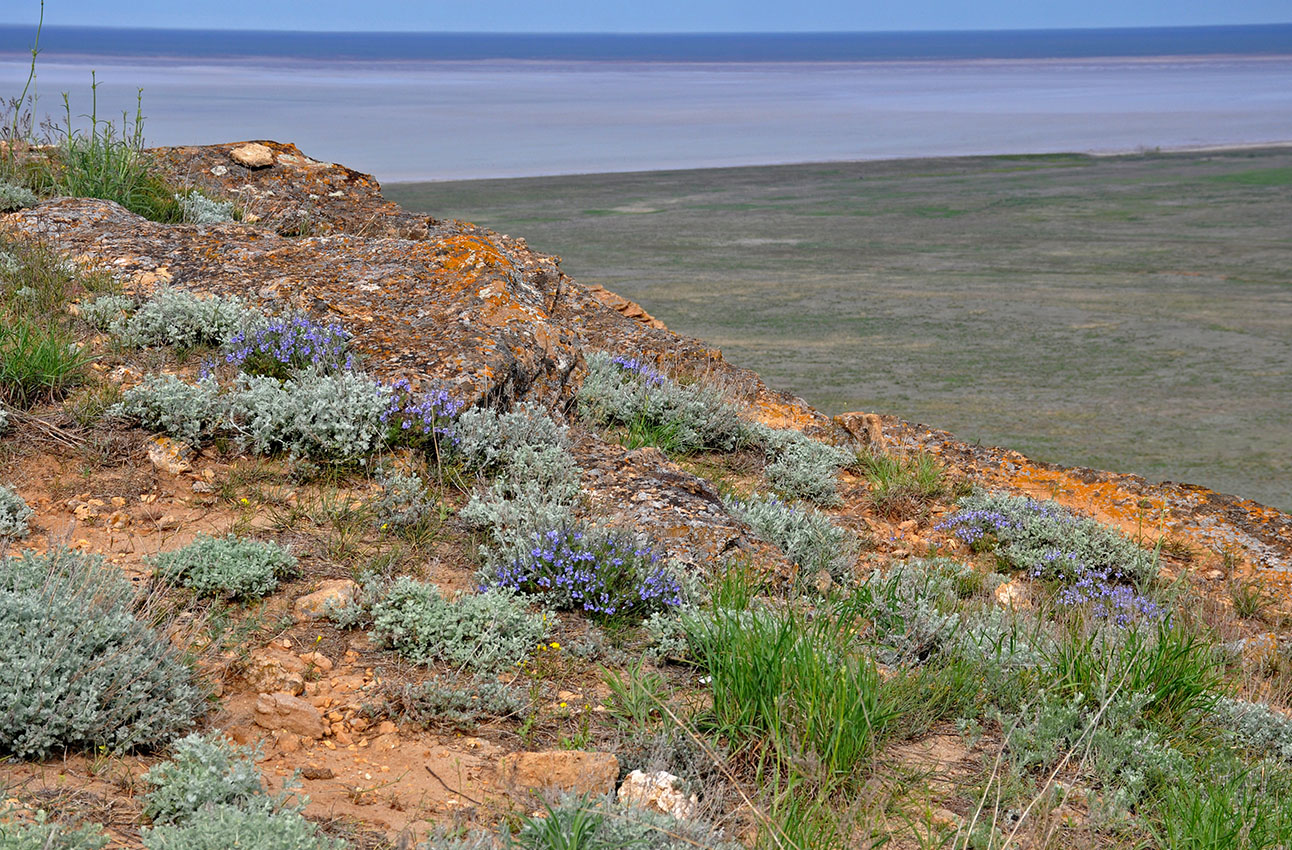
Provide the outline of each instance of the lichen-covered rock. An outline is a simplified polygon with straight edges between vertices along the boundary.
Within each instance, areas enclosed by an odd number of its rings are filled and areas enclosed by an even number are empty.
[[[515,753],[502,757],[500,774],[505,783],[524,789],[556,789],[579,794],[605,795],[614,791],[619,772],[618,757],[609,753],[563,750],[548,751]]]

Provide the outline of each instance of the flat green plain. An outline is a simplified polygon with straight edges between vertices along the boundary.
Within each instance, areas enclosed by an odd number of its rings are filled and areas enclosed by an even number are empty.
[[[1292,511],[1292,148],[1112,156],[1050,155],[901,160],[387,185],[384,194],[409,209],[471,221],[527,240],[536,250],[561,256],[565,271],[583,283],[598,283],[640,303],[674,330],[716,344],[731,362],[758,371],[771,386],[793,392],[827,413],[860,410],[890,414],[953,432],[962,440],[1007,446],[1035,458],[1199,484]]]

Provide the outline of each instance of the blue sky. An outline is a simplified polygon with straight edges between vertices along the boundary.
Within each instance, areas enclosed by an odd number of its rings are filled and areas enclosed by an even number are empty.
[[[923,30],[1154,26],[1292,22],[1292,0],[962,0],[634,0],[492,0],[483,4],[460,0],[131,0],[46,0],[46,23],[58,25],[243,29],[535,32],[716,32]],[[39,0],[4,0],[0,23],[35,23]]]

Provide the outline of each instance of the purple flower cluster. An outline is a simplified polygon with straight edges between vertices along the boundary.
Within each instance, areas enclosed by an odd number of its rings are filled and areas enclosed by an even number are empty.
[[[438,446],[457,445],[460,441],[452,426],[454,420],[461,411],[463,404],[442,388],[419,394],[414,392],[409,381],[402,379],[389,386],[393,391],[389,404],[381,419],[389,428],[391,442],[401,444],[432,443]]]
[[[935,530],[949,530],[966,544],[972,546],[980,542],[988,532],[995,534],[1005,531],[1018,528],[1019,524],[1010,518],[999,512],[983,510],[971,510],[958,512],[935,526]]]
[[[625,532],[586,531],[579,527],[562,527],[535,534],[530,550],[512,561],[495,568],[492,585],[532,593],[550,593],[558,607],[581,610],[602,617],[639,615],[664,607],[681,605],[681,586],[650,548],[640,546]]]
[[[228,342],[227,362],[253,373],[284,377],[292,370],[313,367],[326,371],[347,370],[353,367],[352,355],[347,351],[350,334],[337,324],[322,325],[304,316],[276,317],[265,327],[250,335],[243,331],[237,332]]]
[[[1126,628],[1138,622],[1155,621],[1164,616],[1165,610],[1157,603],[1123,582],[1125,577],[1111,570],[1097,571],[1081,567],[1076,579],[1062,588],[1055,598],[1059,604],[1069,607],[1089,604],[1091,613],[1098,619],[1108,620],[1120,628]]]
[[[656,386],[664,385],[666,377],[656,368],[638,359],[616,354],[610,361],[624,371],[632,372],[639,376],[645,383]]]

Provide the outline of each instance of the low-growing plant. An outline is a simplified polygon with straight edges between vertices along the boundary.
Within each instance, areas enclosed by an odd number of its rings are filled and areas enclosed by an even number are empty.
[[[256,798],[267,795],[263,780],[255,764],[256,753],[252,748],[232,746],[220,734],[206,735],[191,734],[177,742],[172,759],[155,766],[142,777],[153,788],[145,797],[144,813],[155,824],[168,824],[186,821],[204,807],[222,805],[243,806]]]
[[[10,820],[0,811],[0,849],[5,850],[102,850],[109,842],[101,827],[93,825],[76,826],[58,821],[51,822],[44,810],[37,812],[35,821]]]
[[[389,710],[397,714],[402,722],[411,722],[429,729],[447,726],[469,733],[485,719],[517,716],[528,706],[528,698],[524,691],[491,678],[478,676],[470,679],[462,686],[436,678],[416,684],[409,684],[388,695],[386,701]]]
[[[93,328],[106,332],[114,326],[125,322],[137,307],[135,299],[122,295],[106,294],[84,301],[77,305],[78,316]]]
[[[329,373],[353,368],[353,356],[347,351],[351,335],[338,324],[320,324],[305,316],[277,316],[254,328],[237,330],[224,342],[227,362],[250,374],[285,379],[295,372],[308,369]]]
[[[36,205],[39,199],[28,187],[5,180],[0,180],[0,213],[7,213]]]
[[[526,444],[515,447],[491,484],[474,494],[458,516],[469,525],[490,531],[490,545],[484,552],[486,559],[494,563],[513,559],[532,548],[532,535],[573,523],[575,510],[581,495],[581,470],[566,447],[550,444],[534,446]]]
[[[756,494],[745,500],[727,496],[723,504],[732,515],[749,526],[757,536],[776,546],[800,569],[800,576],[811,579],[824,570],[834,581],[845,585],[853,582],[852,568],[857,549],[857,540],[848,531],[835,525],[827,515],[809,506],[788,503],[773,495]]]
[[[278,809],[268,799],[258,804],[246,806],[219,805],[200,808],[181,825],[160,825],[143,832],[142,841],[146,850],[227,850],[240,847],[254,848],[258,850],[345,850],[345,842],[325,836],[317,825],[306,819],[295,809]]]
[[[764,471],[770,487],[786,499],[795,500],[802,499],[826,505],[837,504],[839,500],[836,488],[836,479],[840,470],[853,460],[853,455],[845,450],[812,439],[799,431],[773,429],[759,423],[748,425],[751,441],[760,446],[769,459]]]
[[[17,492],[5,485],[0,485],[0,539],[25,537],[28,532],[28,521],[35,513]]]
[[[279,580],[295,572],[298,561],[289,552],[273,542],[244,539],[233,535],[217,538],[203,535],[187,546],[174,551],[161,553],[152,559],[157,579],[189,588],[200,596],[217,596],[232,599],[252,599],[261,597],[276,589]]]
[[[0,561],[0,671],[0,752],[24,758],[43,758],[57,751],[100,748],[113,752],[162,744],[190,726],[205,711],[204,694],[166,636],[136,617],[134,591],[121,573],[98,557],[53,549],[41,556],[27,552]]]
[[[224,298],[216,296],[200,297],[190,291],[162,286],[132,312],[109,325],[109,331],[130,347],[172,346],[181,350],[203,346],[213,348],[221,347],[237,333],[261,326],[266,320],[262,314],[235,296]]]
[[[150,374],[138,385],[124,391],[121,402],[109,408],[108,414],[131,419],[148,429],[161,432],[196,447],[215,434],[225,417],[225,403],[215,378],[208,375],[193,383],[188,383],[172,374]]]
[[[1274,850],[1292,845],[1292,813],[1286,805],[1271,804],[1271,796],[1262,788],[1261,775],[1256,771],[1241,770],[1236,772],[1226,771],[1228,775],[1206,776],[1201,781],[1176,783],[1165,788],[1156,806],[1161,826],[1155,832],[1160,845],[1176,850]]]
[[[237,215],[233,201],[221,201],[212,199],[195,189],[184,193],[175,193],[174,198],[179,206],[180,218],[184,223],[206,226],[233,221]]]
[[[1037,578],[1070,581],[1089,573],[1120,574],[1137,583],[1142,583],[1156,576],[1157,564],[1153,553],[1144,550],[1119,532],[1092,519],[1078,516],[1057,503],[997,493],[964,497],[959,501],[957,512],[936,527],[950,532],[975,549],[991,549],[1004,564],[1013,570],[1027,571]]]
[[[418,474],[399,471],[388,471],[383,469],[378,472],[378,482],[381,487],[380,496],[373,501],[374,522],[381,530],[404,531],[418,528],[426,524],[437,511],[437,504],[428,492],[425,482]]]
[[[331,374],[321,373],[311,368],[294,375],[282,383],[272,377],[240,375],[233,391],[228,394],[228,424],[252,452],[269,455],[279,453],[330,463],[343,463],[364,457],[384,445],[387,431],[386,416],[392,394],[391,388],[362,373],[342,371]]]
[[[37,323],[22,316],[0,326],[0,397],[16,407],[24,407],[41,400],[53,399],[83,380],[88,366],[95,358],[77,342],[73,335],[58,323]]]
[[[482,579],[487,586],[506,588],[517,592],[537,594],[547,606],[558,609],[579,610],[599,618],[641,618],[654,611],[682,604],[682,589],[667,563],[662,563],[659,554],[626,531],[610,528],[562,525],[534,533],[529,542],[529,550],[488,563],[482,571]]]
[[[522,599],[509,591],[496,589],[476,594],[464,594],[451,601],[443,596],[436,586],[403,576],[397,579],[370,607],[374,633],[378,640],[414,662],[428,664],[436,661],[480,672],[495,671],[520,664],[544,637],[552,623],[548,616],[528,613]]]
[[[1292,717],[1273,709],[1266,704],[1228,697],[1219,697],[1207,719],[1221,730],[1222,734],[1236,746],[1255,755],[1272,757],[1292,764]]]
[[[1270,602],[1270,598],[1267,588],[1257,579],[1250,579],[1246,580],[1235,578],[1229,582],[1229,596],[1235,614],[1244,619],[1259,617]]]
[[[742,845],[725,839],[713,826],[699,817],[681,821],[669,815],[634,806],[617,805],[611,797],[602,798],[566,794],[553,802],[543,801],[543,815],[526,817],[515,840],[516,845],[527,850],[620,850],[624,848],[639,848],[643,850],[734,850]]]
[[[869,498],[877,513],[892,518],[901,518],[925,512],[929,503],[945,495],[948,491],[943,465],[933,455],[923,452],[907,455],[903,455],[863,451],[856,456],[857,465],[869,483]]]
[[[469,470],[495,475],[512,464],[521,450],[542,454],[544,449],[551,448],[568,452],[569,444],[568,428],[555,421],[543,407],[529,403],[521,403],[505,413],[489,408],[473,408],[458,415],[451,428],[457,450],[463,458]]]
[[[681,384],[641,360],[594,351],[586,359],[588,372],[577,394],[580,415],[592,422],[625,428],[629,446],[655,445],[668,452],[687,453],[703,449],[730,450],[749,442],[748,428],[734,407],[727,403],[719,391],[703,383]]]

